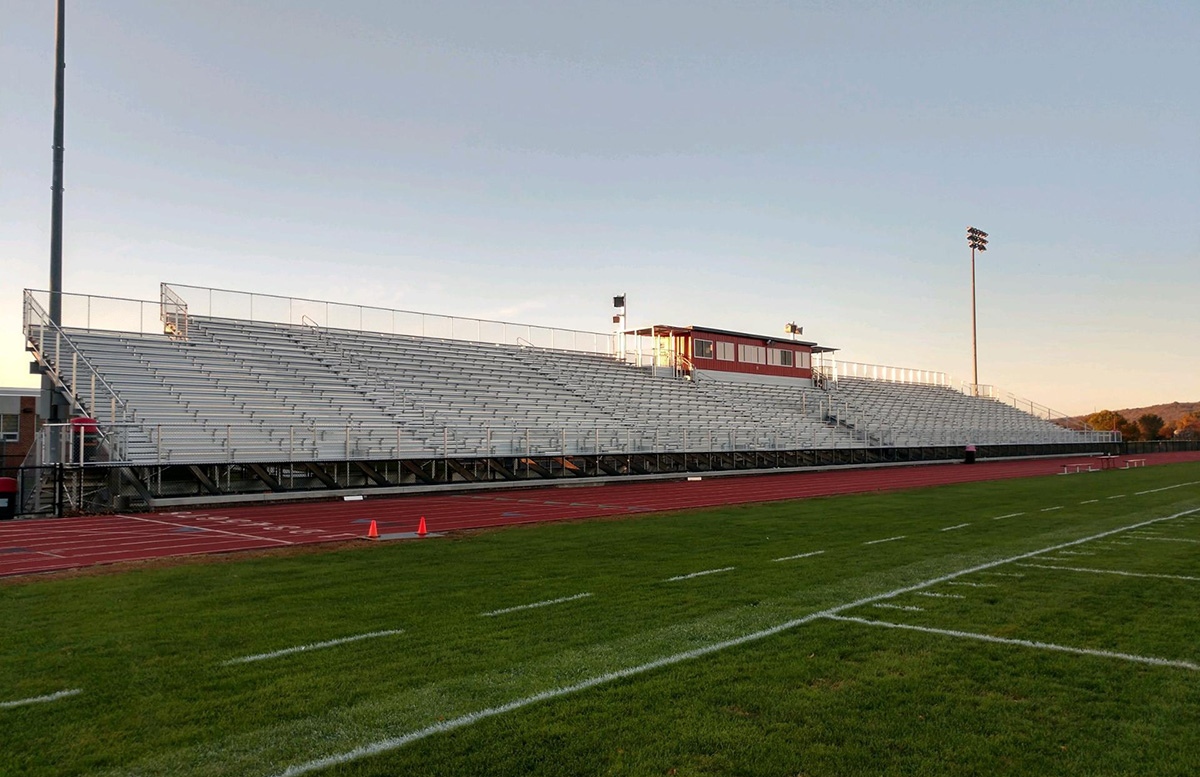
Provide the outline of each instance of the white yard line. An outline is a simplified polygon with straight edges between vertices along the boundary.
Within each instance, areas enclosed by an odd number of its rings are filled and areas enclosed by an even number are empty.
[[[1142,495],[1164,491],[1182,487],[1200,484],[1200,481],[1193,481],[1191,482],[1183,483],[1160,488],[1136,492],[1136,495]]]
[[[1074,647],[1027,640],[997,637],[985,634],[879,621],[838,615],[828,615],[827,619],[871,626],[914,631],[931,634],[969,639],[999,644],[1012,645],[1097,657],[1112,658],[1157,666],[1181,668],[1200,672],[1200,665],[1190,662],[1109,651]]]
[[[1132,577],[1166,579],[1200,582],[1200,577],[1154,573],[1140,573],[1117,570],[1072,567],[1057,565],[1026,564],[1016,564],[1022,567],[1069,571],[1088,573],[1109,574]]]
[[[1063,509],[1063,506],[1051,506],[1053,507],[1043,508],[1039,512],[1045,512],[1054,511],[1058,510]]]
[[[1196,544],[1200,544],[1200,540],[1184,538],[1176,538],[1157,536],[1144,536],[1139,536],[1139,539],[1147,541],[1163,541],[1185,543]]]
[[[779,562],[800,559],[819,555],[826,552],[823,550],[818,550],[780,558],[773,559],[774,562]]]
[[[1111,500],[1114,499],[1124,498],[1128,495],[1122,494],[1118,494],[1120,495],[1113,495],[1106,498]]]
[[[1086,551],[1073,551],[1065,550],[1063,551],[1059,551],[1059,555],[1072,556],[1093,556],[1097,553]]]
[[[293,545],[293,541],[223,530],[195,524],[184,524],[138,516],[118,515],[120,517],[192,530],[198,533],[213,533],[229,535],[245,539],[251,539],[261,541],[277,542],[286,545]]]
[[[672,582],[685,580],[707,575],[716,574],[734,570],[737,568],[732,566],[723,568],[706,570],[674,577],[666,579],[664,582]]]
[[[0,702],[0,709],[7,709],[32,704],[51,702],[61,699],[77,695],[82,693],[82,689],[69,689],[42,696],[10,701]]]
[[[972,525],[968,522],[953,526],[943,528],[938,531],[944,532],[959,529]]]
[[[481,721],[536,704],[570,695],[613,682],[762,640],[794,629],[805,624],[852,609],[923,589],[967,575],[1014,563],[1062,548],[1072,547],[1113,535],[1200,512],[1200,507],[1102,532],[1079,539],[981,564],[799,617],[758,631],[586,679],[574,684],[553,688],[500,705],[476,711],[403,734],[370,742],[356,748],[291,766],[277,773],[277,777],[295,777],[401,748],[411,743],[441,733],[457,730]]]
[[[863,545],[871,545],[895,541],[905,539],[907,535],[897,536],[888,538],[871,541],[864,542]]]
[[[983,575],[1007,577],[1022,578],[1026,576],[1022,573],[1011,573],[988,571],[979,573]]]
[[[1101,500],[1097,499],[1091,499],[1089,500],[1082,501],[1078,504],[1088,504],[1097,503]]]
[[[979,588],[992,587],[997,587],[997,584],[977,583],[962,581],[952,581],[945,584],[949,585],[962,586]]]
[[[914,593],[916,595],[934,598],[965,599],[963,595],[919,591]]]
[[[993,520],[999,520],[1013,517],[1017,517],[1027,514],[1024,512],[1017,512],[1015,513],[1007,514],[993,518]]]
[[[543,607],[578,600],[592,596],[592,594],[586,592],[570,596],[506,608],[480,614],[481,617],[491,617],[514,612],[519,611]]]
[[[924,608],[916,606],[906,606],[887,603],[876,603],[871,606],[873,607],[883,609],[890,609],[917,612],[924,612]]]
[[[386,630],[355,635],[327,641],[291,647],[271,652],[240,657],[228,660],[222,663],[226,666],[271,659],[297,653],[326,648],[367,639],[401,634],[403,630]]]

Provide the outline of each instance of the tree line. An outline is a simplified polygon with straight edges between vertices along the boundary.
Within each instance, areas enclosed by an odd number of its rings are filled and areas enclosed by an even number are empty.
[[[1093,429],[1100,431],[1119,431],[1125,440],[1188,439],[1200,439],[1200,411],[1194,411],[1184,415],[1173,424],[1167,424],[1160,415],[1153,413],[1145,413],[1131,421],[1121,414],[1110,410],[1102,410],[1084,417],[1085,422]]]

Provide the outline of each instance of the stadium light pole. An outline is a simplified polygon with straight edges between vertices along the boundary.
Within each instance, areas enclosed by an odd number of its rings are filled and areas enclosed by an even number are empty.
[[[975,263],[976,251],[982,252],[986,250],[988,233],[973,227],[967,227],[967,238],[971,251],[971,287],[972,309],[972,334],[973,372],[972,395],[977,397],[978,391],[977,327],[976,304],[976,278]]]
[[[62,265],[64,122],[65,39],[65,0],[58,0],[56,22],[56,56],[54,112],[51,235],[50,258],[49,317],[53,326],[60,327],[62,323]],[[43,375],[42,391],[49,423],[59,423],[65,420],[65,404],[50,375]],[[58,452],[56,432],[52,431],[51,454],[57,461]]]

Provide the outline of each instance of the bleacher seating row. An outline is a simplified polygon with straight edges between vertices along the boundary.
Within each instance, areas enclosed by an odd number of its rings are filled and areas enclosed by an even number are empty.
[[[671,450],[814,449],[857,446],[1066,441],[1073,433],[996,401],[967,396],[943,387],[843,379],[833,389],[723,381],[708,373],[693,381],[661,376],[607,356],[536,348],[193,316],[187,338],[79,329],[65,330],[69,341],[123,401],[119,416],[102,402],[89,409],[126,460],[149,463],[416,458],[426,456],[616,453]]]

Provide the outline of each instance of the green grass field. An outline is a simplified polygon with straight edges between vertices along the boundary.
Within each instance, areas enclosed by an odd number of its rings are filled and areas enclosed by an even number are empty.
[[[273,775],[764,775],[957,774],[1194,775],[1200,768],[1200,464],[1178,465],[597,521],[521,527],[452,538],[215,560],[0,583],[0,774]],[[80,692],[50,701],[12,704],[69,690]],[[373,635],[324,647],[317,643]]]

